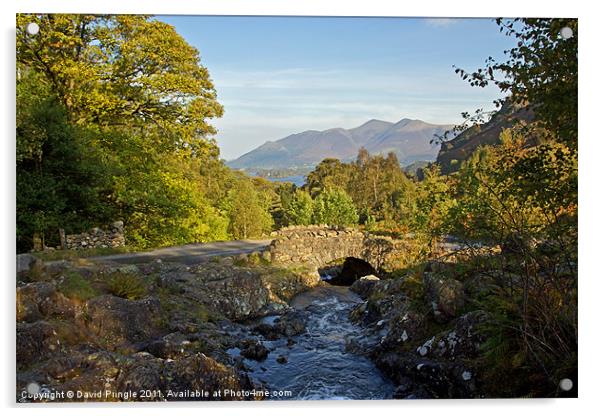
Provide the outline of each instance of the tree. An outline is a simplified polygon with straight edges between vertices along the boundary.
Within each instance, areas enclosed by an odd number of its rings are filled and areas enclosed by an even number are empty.
[[[314,207],[313,201],[308,192],[298,189],[297,189],[293,195],[292,199],[288,203],[285,208],[285,217],[288,225],[308,225],[312,223]]]
[[[347,226],[357,224],[359,219],[356,208],[350,196],[342,188],[330,188],[321,193],[314,201],[313,220],[314,224],[323,224]]]
[[[570,217],[576,229],[577,191],[577,157],[564,143],[545,143],[535,147],[525,147],[526,138],[519,132],[508,129],[502,133],[500,145],[480,148],[462,167],[458,175],[457,194],[458,202],[452,211],[450,224],[455,234],[473,240],[486,241],[501,244],[513,235],[520,235],[528,240],[543,239],[564,240],[564,245],[569,245],[569,239],[576,239],[576,234],[565,227]]]
[[[113,135],[112,142],[119,150],[112,162],[117,172],[113,179],[113,193],[114,203],[119,209],[120,214],[126,219],[127,235],[130,244],[143,248],[219,240],[228,239],[228,220],[225,215],[209,203],[203,191],[200,170],[201,161],[196,158],[189,158],[176,154],[155,154],[154,149],[146,147],[144,137],[133,135]]]
[[[485,268],[495,277],[492,281],[493,289],[480,300],[480,306],[492,316],[482,329],[487,341],[482,345],[487,378],[495,380],[494,388],[505,394],[514,396],[533,390],[533,386],[518,380],[537,377],[542,379],[541,386],[554,394],[559,379],[576,374],[577,325],[577,160],[575,152],[564,142],[551,142],[533,146],[525,146],[526,139],[521,130],[509,130],[502,132],[500,145],[481,148],[460,168],[455,194],[458,202],[448,212],[447,224],[450,232],[468,242],[486,243],[486,247],[501,247],[501,254],[482,257],[471,266],[477,272]]]
[[[356,162],[351,165],[351,179],[348,183],[347,190],[361,214],[361,221],[365,222],[366,218],[371,218],[375,221],[386,221],[390,227],[399,217],[397,210],[402,207],[398,206],[404,199],[403,195],[407,196],[411,189],[411,182],[401,168],[395,153],[391,152],[385,157],[381,155],[370,156],[366,149],[360,149]]]
[[[39,77],[34,71],[26,71],[17,84],[17,122],[16,131],[17,141],[16,150],[17,172],[17,246],[19,251],[29,250],[32,246],[32,236],[37,233],[45,244],[54,246],[59,243],[58,228],[63,228],[68,232],[77,232],[98,224],[105,224],[116,218],[116,206],[109,205],[112,173],[102,153],[93,144],[96,138],[95,132],[70,124],[66,110],[43,84],[39,84]]]
[[[228,193],[233,176],[218,158],[218,149],[211,137],[215,130],[207,120],[221,116],[222,110],[207,71],[200,63],[198,52],[181,38],[171,26],[146,16],[107,16],[54,14],[50,15],[17,15],[17,217],[19,250],[30,249],[32,233],[55,235],[58,227],[78,233],[92,226],[101,226],[117,219],[124,219],[128,244],[143,247],[177,244],[228,238],[228,219],[219,206]],[[219,170],[227,179],[226,186],[219,189],[207,178]],[[28,36],[24,27],[31,22],[39,23],[40,33]],[[210,167],[210,173],[203,172],[201,167]]]
[[[216,131],[206,120],[223,115],[223,109],[216,99],[216,94],[207,70],[200,63],[198,51],[187,43],[170,25],[139,15],[85,15],[50,14],[46,15],[17,15],[17,56],[20,67],[31,69],[41,74],[67,110],[71,120],[77,124],[93,123],[103,127],[110,126],[127,130],[138,129],[148,134],[147,139],[163,150],[178,150],[196,153],[218,154],[215,143],[207,138]],[[32,21],[41,26],[38,35],[28,35],[24,27]]]
[[[460,167],[453,193],[458,202],[449,209],[443,222],[454,235],[492,247],[501,247],[501,254],[485,256],[470,255],[468,264],[473,273],[493,276],[492,289],[478,300],[480,307],[491,316],[480,330],[486,340],[483,344],[484,379],[496,396],[556,395],[559,379],[577,376],[577,70],[577,19],[498,19],[499,30],[516,39],[516,46],[505,52],[508,59],[502,63],[488,57],[485,67],[471,74],[459,68],[455,71],[474,86],[484,87],[492,83],[509,96],[509,103],[533,111],[534,122],[522,127],[516,126],[506,130],[500,136],[501,145],[481,147]],[[560,31],[568,27],[574,36],[563,39]],[[539,379],[537,389],[532,383],[519,381]],[[466,114],[468,121],[478,120],[480,114],[472,118]]]
[[[471,73],[457,67],[455,72],[474,86],[484,87],[490,84],[496,85],[502,93],[510,94],[513,101],[532,109],[539,125],[573,148],[577,147],[577,101],[578,67],[577,53],[578,41],[578,26],[577,19],[496,19],[501,31],[517,40],[516,46],[505,52],[508,58],[505,62],[498,62],[491,57],[486,60],[485,67]],[[573,37],[564,40],[559,31],[564,28],[570,28]]]
[[[287,217],[287,210],[298,188],[297,188],[295,184],[288,182],[274,182],[274,191],[277,197],[276,200],[271,209],[271,214],[274,220],[274,226],[277,230],[290,224],[289,220]]]
[[[350,179],[350,166],[337,159],[331,158],[326,158],[317,165],[313,171],[308,174],[305,186],[304,187],[310,194],[314,198],[326,189],[330,187],[339,187],[346,188],[347,185]]]
[[[415,211],[411,222],[413,231],[423,234],[431,239],[435,239],[439,237],[447,231],[447,215],[449,211],[456,203],[454,192],[454,179],[440,174],[440,170],[437,165],[433,165],[423,170],[424,178],[418,185],[415,200]]]
[[[272,218],[268,211],[269,207],[262,202],[258,193],[249,179],[239,181],[236,187],[230,190],[227,200],[228,212],[230,223],[229,229],[232,236],[236,239],[242,239],[258,237],[265,233],[270,232],[273,224]]]

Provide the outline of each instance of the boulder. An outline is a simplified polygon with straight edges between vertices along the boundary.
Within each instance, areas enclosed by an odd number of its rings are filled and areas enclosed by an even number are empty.
[[[381,346],[384,348],[394,348],[398,346],[408,344],[418,339],[420,339],[425,335],[425,331],[427,327],[427,317],[418,311],[408,310],[408,311],[395,315],[391,319],[388,323],[387,332],[381,340]]]
[[[374,286],[380,280],[376,275],[370,274],[371,275],[363,276],[357,280],[351,285],[350,290],[356,293],[361,297],[365,299],[369,297]]]
[[[157,336],[160,331],[159,325],[160,319],[160,304],[157,299],[151,298],[140,300],[129,300],[110,295],[104,295],[89,300],[85,306],[86,321],[88,328],[106,344],[107,348],[112,349],[123,344],[130,344],[145,341]]]
[[[202,303],[208,304],[209,309],[219,311],[229,319],[240,320],[263,315],[266,307],[270,302],[270,298],[269,289],[264,286],[259,275],[254,271],[233,269],[232,273],[223,275],[221,279],[212,280],[200,285],[195,285],[186,289],[188,293]],[[190,292],[195,289],[195,293]],[[196,291],[195,286],[199,288]]]
[[[53,356],[37,370],[45,376],[41,379],[49,382],[52,390],[66,394],[69,391],[92,392],[104,391],[105,389],[116,390],[115,381],[120,372],[123,357],[104,351],[95,351],[91,352],[70,350]],[[91,398],[79,398],[75,397],[72,401],[112,401],[116,399],[102,396]],[[64,401],[71,401],[66,395]]]
[[[457,280],[432,273],[423,273],[423,281],[426,299],[431,306],[435,320],[442,323],[447,322],[457,316],[464,306],[465,298],[463,284]]]
[[[314,270],[298,270],[294,271],[267,267],[247,267],[227,266],[221,263],[206,263],[189,271],[160,272],[161,285],[167,287],[172,292],[205,306],[208,310],[232,320],[241,321],[264,316],[285,311],[288,307],[287,302],[295,295],[319,284],[320,280],[318,272]]]
[[[261,277],[262,285],[269,289],[270,299],[276,304],[287,306],[286,302],[289,302],[292,298],[298,294],[306,291],[317,286],[322,282],[318,271],[314,269],[304,269],[292,271],[288,270],[268,269],[261,273]]]
[[[382,320],[390,321],[396,317],[407,312],[409,305],[409,298],[407,297],[403,288],[404,283],[402,279],[387,279],[385,280],[367,280],[371,285],[367,300],[364,306],[360,305],[352,311],[352,319],[357,322],[362,322],[369,325]]]
[[[402,398],[472,398],[476,396],[475,384],[472,372],[463,365],[458,363],[441,362],[418,356],[408,352],[390,351],[378,356],[376,363],[383,373],[400,385],[408,384],[408,380],[412,380],[406,392],[402,387],[396,394]]]
[[[42,268],[44,263],[37,257],[31,254],[26,253],[16,255],[16,267],[17,275],[22,275],[36,268]]]
[[[25,368],[39,363],[49,358],[60,350],[61,344],[57,333],[52,325],[45,321],[39,321],[32,323],[18,323],[16,330],[17,339],[16,348],[17,368]]]
[[[210,400],[214,401],[219,400],[256,400],[252,395],[247,397],[240,395],[230,394],[227,392],[239,392],[244,390],[248,391],[254,388],[248,377],[240,375],[234,370],[201,353],[199,353],[181,359],[165,363],[167,377],[169,381],[169,386],[170,390],[178,392],[194,391],[203,391],[212,393],[207,397],[168,397],[167,400]],[[213,396],[213,393],[218,391],[222,393],[219,397]]]
[[[53,284],[46,282],[33,282],[17,288],[16,296],[17,316],[17,321],[33,322],[41,319],[45,317],[54,317],[63,319],[72,318],[76,315],[76,306],[67,298],[56,290]]]
[[[269,351],[260,341],[252,339],[248,339],[242,341],[240,353],[243,357],[254,360],[258,361],[262,361],[266,359],[269,353]]]
[[[284,337],[289,338],[293,336],[298,335],[304,332],[306,328],[305,323],[307,317],[304,311],[293,310],[275,320],[274,324],[262,323],[259,324],[254,327],[254,331],[262,335],[269,340],[275,340]]]
[[[119,376],[116,381],[117,391],[138,391],[144,390],[155,391],[164,391],[167,387],[168,379],[164,365],[164,360],[154,357],[150,354],[142,352],[134,355],[122,365]],[[153,398],[157,400],[160,398]]]
[[[158,339],[151,341],[146,345],[145,350],[156,357],[166,359],[176,359],[188,353],[195,345],[195,343],[191,342],[190,338],[194,338],[194,336],[188,335],[188,336],[178,332],[172,333]]]
[[[463,315],[454,321],[452,329],[442,332],[435,337],[432,348],[431,355],[438,358],[442,358],[453,361],[475,359],[479,354],[481,344],[484,340],[483,336],[477,331],[477,325],[483,322],[487,319],[487,313],[480,310],[476,310]]]

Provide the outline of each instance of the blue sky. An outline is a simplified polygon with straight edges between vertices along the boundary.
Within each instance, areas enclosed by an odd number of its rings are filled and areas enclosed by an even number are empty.
[[[276,140],[291,134],[311,129],[320,130],[335,127],[353,128],[372,118],[395,122],[403,118],[415,118],[434,123],[457,123],[461,121],[460,112],[482,108],[493,109],[492,101],[500,96],[495,88],[482,89],[471,87],[454,73],[452,64],[471,70],[481,66],[488,56],[502,57],[504,50],[512,46],[512,41],[500,33],[492,19],[434,19],[378,18],[187,16],[159,16],[158,19],[173,25],[186,40],[200,51],[202,64],[208,68],[225,111],[224,117],[213,122],[219,131],[216,137],[223,158],[230,160],[243,154],[269,140]]]

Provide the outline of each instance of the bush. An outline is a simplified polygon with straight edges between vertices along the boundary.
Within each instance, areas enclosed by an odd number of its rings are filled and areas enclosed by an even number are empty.
[[[108,289],[110,293],[116,296],[131,300],[141,299],[146,295],[147,291],[146,284],[142,278],[134,274],[118,273],[112,276],[108,283]]]

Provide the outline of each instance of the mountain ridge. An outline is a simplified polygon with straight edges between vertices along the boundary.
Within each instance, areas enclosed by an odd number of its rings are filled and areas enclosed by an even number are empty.
[[[415,119],[403,118],[395,123],[376,119],[371,119],[356,127],[348,129],[337,127],[324,130],[308,130],[290,135],[274,141],[268,141],[235,159],[227,162],[228,166],[237,169],[249,169],[258,168],[265,169],[299,167],[316,165],[325,158],[331,157],[346,161],[353,160],[360,148],[364,147],[372,154],[396,153],[402,165],[408,165],[419,160],[434,161],[439,151],[439,146],[429,143],[435,135],[439,135],[452,128],[453,124],[434,124]]]

